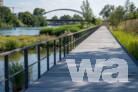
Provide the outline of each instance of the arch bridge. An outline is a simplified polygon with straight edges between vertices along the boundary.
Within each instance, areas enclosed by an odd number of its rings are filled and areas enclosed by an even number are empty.
[[[68,9],[65,8],[61,9],[57,9],[51,10],[47,12],[45,12],[41,15],[45,15],[52,12],[59,11],[70,11],[83,15],[83,12],[82,12],[78,10],[72,9]],[[66,19],[56,19],[58,20],[54,19],[47,19],[47,21],[82,21],[79,19],[68,19],[70,20]]]
[[[47,12],[45,12],[41,15],[45,15],[52,12],[59,11],[70,11],[75,12],[82,15],[83,13],[80,11],[73,9],[55,9]]]

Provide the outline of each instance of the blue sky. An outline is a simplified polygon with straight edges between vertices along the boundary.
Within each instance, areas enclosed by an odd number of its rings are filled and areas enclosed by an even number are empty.
[[[4,0],[4,5],[10,7],[15,6],[13,7],[18,7],[16,8],[15,8],[15,12],[24,11],[28,11],[33,12],[33,9],[37,7],[42,8],[43,8],[47,11],[55,9],[63,8],[67,8],[72,9],[81,10],[80,7],[82,5],[82,1],[84,0]],[[114,6],[120,5],[124,5],[124,4],[126,0],[89,0],[91,7],[93,11],[94,15],[98,17],[99,15],[99,13],[104,6],[104,5],[109,4],[116,5]],[[67,14],[73,15],[73,13],[69,12],[70,13],[63,11],[65,12],[58,12],[52,13],[48,15],[47,16],[47,17],[54,16],[56,13],[59,16],[65,13],[65,14],[69,13]],[[136,7],[138,7],[138,0],[129,0],[135,3]]]

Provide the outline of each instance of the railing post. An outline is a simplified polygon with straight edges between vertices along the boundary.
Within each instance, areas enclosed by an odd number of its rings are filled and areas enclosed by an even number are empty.
[[[38,77],[39,79],[41,75],[41,71],[40,68],[41,70],[40,61],[40,46],[37,47],[38,53]]]
[[[8,65],[9,67],[8,62],[8,55],[6,55],[5,58],[5,64],[4,62],[5,66],[5,71],[4,69],[5,73],[5,81],[6,79],[5,84],[5,92],[9,92],[9,69]]]
[[[54,40],[54,65],[56,65],[56,40]]]
[[[24,51],[24,61],[25,73],[25,89],[29,88],[28,87],[28,50],[26,48]]]
[[[64,58],[66,53],[65,52],[65,36],[64,39]]]
[[[73,35],[73,50],[74,48],[74,33]]]
[[[70,52],[72,49],[72,38],[70,34]]]
[[[76,48],[76,38],[77,40],[76,34],[74,34],[74,38],[75,42],[74,40],[74,45]]]
[[[61,38],[59,38],[59,60],[61,60]]]
[[[67,54],[69,54],[69,36],[67,36]]]
[[[47,71],[49,71],[49,42],[47,42]]]

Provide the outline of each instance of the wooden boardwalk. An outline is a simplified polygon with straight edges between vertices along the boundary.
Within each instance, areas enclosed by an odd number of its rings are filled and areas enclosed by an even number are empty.
[[[58,62],[56,66],[55,66],[37,81],[29,88],[24,92],[138,92],[138,68],[132,60],[124,50],[114,38],[106,27],[102,26],[96,31],[86,39],[72,51],[60,62]],[[85,74],[84,78],[84,82],[77,83],[73,82],[72,81],[68,68],[67,64],[65,60],[68,59],[73,59],[77,60],[75,61],[78,67],[82,59],[91,59],[92,66],[93,65],[94,65],[96,61],[96,59],[110,59],[112,58],[117,58],[124,59],[126,60],[128,64],[129,82],[127,83],[110,83],[100,82],[96,83],[92,82],[87,82],[87,75]]]

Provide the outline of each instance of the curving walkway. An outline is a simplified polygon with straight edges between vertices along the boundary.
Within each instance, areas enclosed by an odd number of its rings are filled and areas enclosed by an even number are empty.
[[[102,26],[96,31],[86,39],[72,51],[60,62],[43,76],[29,88],[24,92],[138,92],[138,68],[132,60],[123,49],[119,44],[114,38],[109,31],[105,26]],[[108,59],[112,58],[117,58],[124,59],[126,60],[128,64],[129,82],[127,83],[111,83],[113,84],[102,82],[102,81],[98,83],[91,82],[87,82],[87,77],[86,72],[84,78],[84,82],[80,83],[76,83],[72,82],[70,74],[68,69],[67,64],[65,61],[65,59],[73,59],[77,60],[75,61],[78,67],[81,60],[82,59],[91,59],[92,66],[93,65],[94,65],[96,61],[96,59]]]

